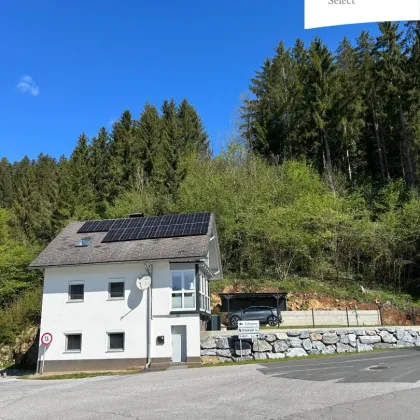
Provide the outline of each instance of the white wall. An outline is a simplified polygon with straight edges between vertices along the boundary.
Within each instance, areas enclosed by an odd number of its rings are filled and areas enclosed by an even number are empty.
[[[144,264],[112,264],[107,265],[84,266],[46,269],[45,273],[41,328],[41,333],[50,332],[53,336],[53,340],[46,353],[46,360],[108,359],[117,358],[146,358],[146,327],[147,295],[135,288],[135,280],[141,275],[145,274]],[[108,341],[107,331],[125,331],[125,352],[111,352],[107,351]],[[108,300],[108,284],[110,279],[123,279],[125,283],[125,300]],[[82,351],[78,353],[65,353],[65,334],[70,332],[82,332]],[[68,297],[68,284],[73,281],[84,281],[84,302],[69,302]]]
[[[151,339],[152,349],[152,358],[171,357],[172,352],[171,331],[171,326],[186,325],[187,347],[187,357],[200,357],[200,323],[198,314],[171,314],[172,296],[172,281],[171,270],[195,270],[195,264],[175,264],[163,263],[158,267],[154,264],[153,273],[152,312],[153,315]],[[159,346],[156,342],[158,336],[164,336],[165,343]]]
[[[46,353],[45,360],[73,360],[127,358],[147,358],[147,332],[146,328],[147,310],[147,292],[140,292],[135,285],[136,278],[147,274],[143,263],[128,263],[126,264],[88,265],[73,267],[50,268],[45,270],[44,290],[41,326],[41,333],[50,332],[53,336],[53,340]],[[153,316],[151,334],[151,358],[161,357],[170,358],[172,353],[171,338],[171,325],[185,325],[187,330],[187,357],[200,357],[200,323],[198,314],[170,315],[171,305],[172,280],[169,262],[153,263],[152,312]],[[108,340],[107,331],[125,332],[125,352],[116,352],[108,351]],[[120,279],[125,281],[125,300],[108,300],[108,284],[111,279]],[[82,351],[78,353],[65,353],[65,333],[82,333]],[[84,302],[69,302],[68,295],[69,281],[84,281]],[[156,345],[156,337],[162,334],[165,338],[165,345]]]
[[[152,359],[154,358],[171,357],[172,353],[171,327],[179,325],[186,326],[187,352],[187,357],[200,357],[200,328],[199,315],[195,314],[187,315],[181,314],[179,315],[175,315],[168,317],[154,317],[152,327]],[[158,345],[155,339],[159,336],[164,336],[165,340],[164,345]]]

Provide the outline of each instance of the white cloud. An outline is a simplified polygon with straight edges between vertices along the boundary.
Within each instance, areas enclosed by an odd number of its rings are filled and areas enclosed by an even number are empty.
[[[23,93],[27,93],[35,97],[39,95],[40,91],[39,87],[32,77],[28,75],[23,75],[16,86],[19,91]]]

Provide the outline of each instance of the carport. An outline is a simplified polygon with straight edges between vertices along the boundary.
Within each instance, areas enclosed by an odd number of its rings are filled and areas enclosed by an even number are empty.
[[[228,320],[230,316],[230,311],[234,311],[243,310],[251,306],[269,306],[277,308],[277,314],[283,311],[287,311],[287,292],[274,292],[272,293],[220,293],[221,301],[221,312],[227,313]]]

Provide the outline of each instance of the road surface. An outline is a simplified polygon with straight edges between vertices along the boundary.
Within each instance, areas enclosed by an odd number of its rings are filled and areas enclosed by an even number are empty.
[[[245,420],[274,419],[297,420],[315,419],[330,420],[369,420],[373,419],[392,420],[400,418],[406,420],[418,420],[420,415],[420,349],[407,350],[277,363],[190,369],[176,369],[163,372],[150,372],[126,376],[90,378],[74,380],[46,381],[30,381],[11,379],[0,379],[0,419],[36,420],[40,419],[125,420],[129,419],[156,420],[176,419],[183,420]]]

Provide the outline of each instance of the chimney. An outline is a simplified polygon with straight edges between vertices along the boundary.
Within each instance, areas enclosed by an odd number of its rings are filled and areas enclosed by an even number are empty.
[[[132,218],[144,217],[144,213],[131,213],[133,214],[129,214],[129,216],[127,217]]]

